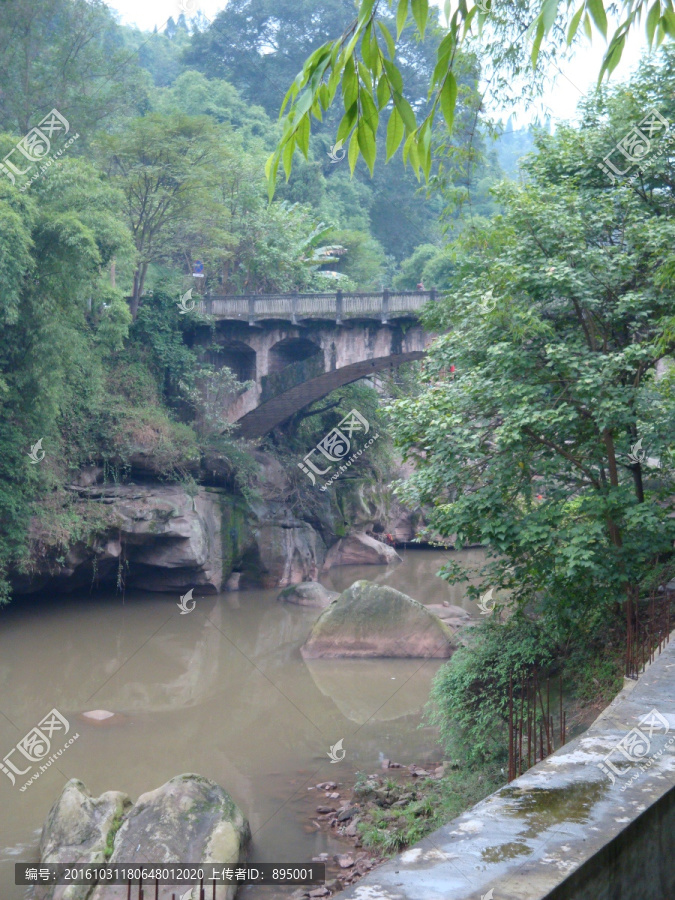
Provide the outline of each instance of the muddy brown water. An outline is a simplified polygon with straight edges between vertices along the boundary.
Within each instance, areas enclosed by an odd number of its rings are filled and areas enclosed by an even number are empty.
[[[131,591],[123,598],[109,591],[71,597],[49,595],[19,600],[0,611],[0,760],[54,707],[67,719],[76,741],[23,793],[19,788],[39,768],[37,764],[14,785],[0,770],[0,899],[23,899],[25,889],[14,885],[14,862],[37,862],[40,829],[51,806],[68,778],[81,778],[95,797],[107,790],[125,790],[133,799],[183,772],[197,772],[226,787],[249,820],[253,834],[251,862],[304,863],[320,853],[344,853],[345,845],[326,833],[306,831],[321,796],[307,788],[326,780],[352,784],[355,772],[377,772],[383,756],[406,764],[440,758],[434,728],[418,728],[438,660],[303,660],[298,651],[319,611],[275,602],[278,590],[253,590],[202,597],[195,589],[196,607],[189,615],[179,615],[178,595]],[[402,550],[403,562],[393,567],[340,567],[321,578],[326,587],[341,591],[361,577],[392,586],[427,604],[447,601],[478,614],[462,586],[450,586],[434,575],[451,555],[476,566],[484,559],[481,550],[449,551]],[[115,718],[99,723],[88,722],[80,714],[93,709],[113,710]],[[271,897],[274,888],[245,888],[240,895],[247,900]],[[345,759],[331,764],[328,749],[342,739]],[[66,743],[56,738],[50,754]]]

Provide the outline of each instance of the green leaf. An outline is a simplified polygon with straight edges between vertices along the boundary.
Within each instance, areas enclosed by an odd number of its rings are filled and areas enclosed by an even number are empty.
[[[554,25],[556,19],[558,6],[558,0],[544,0],[542,7],[541,13],[544,24],[545,33],[548,33]],[[598,1],[602,3],[602,0]]]
[[[376,143],[374,133],[364,120],[360,120],[357,128],[358,146],[372,176],[376,158]]]
[[[599,83],[606,71],[610,75],[619,63],[622,55],[626,39],[624,34],[618,37],[615,35],[611,42],[602,64],[598,79]]]
[[[377,130],[379,122],[379,114],[371,94],[362,89],[360,97],[362,112],[361,119],[359,124],[363,123],[375,134]]]
[[[358,98],[358,79],[353,57],[349,57],[346,62],[342,82],[342,87],[345,110],[349,109]]]
[[[403,159],[405,164],[410,159],[411,164],[419,180],[419,159],[416,141],[417,136],[416,132],[411,132],[406,141],[403,148]]]
[[[377,100],[379,108],[382,109],[387,105],[391,97],[391,93],[388,81],[384,74],[379,80],[377,88]]]
[[[440,104],[443,115],[449,131],[452,131],[458,89],[455,77],[452,72],[448,72],[440,92]]]
[[[422,127],[420,131],[418,144],[420,164],[427,180],[428,180],[431,168],[431,124],[428,119]]]
[[[350,133],[356,122],[358,113],[358,105],[356,100],[349,109],[345,113],[339,125],[336,137],[336,142],[341,140],[344,142]]]
[[[661,16],[661,7],[660,0],[655,0],[647,16],[646,25],[646,29],[649,46],[652,46],[657,25]]]
[[[314,99],[311,90],[305,89],[296,102],[294,109],[297,116],[302,116],[309,111],[313,103]]]
[[[323,83],[321,86],[318,93],[319,100],[324,111],[326,111],[330,105],[331,99],[330,92],[327,84]]]
[[[371,46],[372,22],[370,22],[364,32],[361,44],[361,54],[363,61],[369,68],[373,66],[374,59],[372,55]]]
[[[449,66],[451,51],[449,50],[441,56],[439,47],[439,55],[433,71],[430,86],[430,91],[432,90],[434,85],[438,84],[443,81]]]
[[[407,131],[410,132],[415,130],[417,125],[414,113],[411,106],[406,99],[399,94],[394,94],[393,98],[395,107],[399,112],[402,118]]]
[[[429,8],[428,5],[428,0],[411,0],[412,13],[422,38],[424,37]]]
[[[371,16],[374,4],[374,0],[361,0],[361,4],[358,15],[358,25],[362,26]]]
[[[395,54],[395,43],[392,35],[387,27],[382,21],[378,20],[377,24],[384,37],[390,57],[393,61]]]
[[[586,4],[592,18],[598,28],[604,37],[607,38],[607,19],[604,7],[603,0],[586,0]]]
[[[663,14],[662,19],[664,29],[671,38],[675,36],[675,12],[670,9],[666,9]]]
[[[280,160],[280,154],[276,152],[270,156],[266,163],[265,170],[268,180],[268,197],[270,203],[274,197],[277,173]]]
[[[531,54],[531,58],[533,67],[536,67],[537,60],[541,43],[544,36],[544,31],[545,31],[543,19],[540,13],[536,21],[537,25],[533,42]]]
[[[403,80],[400,72],[394,63],[384,58],[383,62],[385,71],[393,89],[394,93],[402,94],[403,90]]]
[[[356,129],[351,136],[348,152],[348,158],[350,169],[350,173],[353,175],[359,152],[357,133]]]
[[[298,148],[300,149],[306,159],[308,158],[310,131],[310,117],[308,112],[300,121],[296,133],[296,140]]]
[[[399,38],[406,22],[408,11],[408,0],[399,0],[396,17],[397,34],[397,38]]]
[[[592,24],[589,16],[586,10],[583,20],[583,25],[584,31],[590,42],[593,35],[592,28]]]
[[[363,63],[359,61],[358,64],[358,72],[361,78],[361,80],[372,95],[373,89],[373,85],[370,73],[366,67]]]
[[[404,136],[405,130],[402,118],[398,110],[394,107],[390,115],[387,127],[386,144],[386,162],[395,154]]]
[[[574,15],[570,23],[566,39],[568,45],[571,45],[579,26],[585,8],[583,4]]]
[[[295,148],[295,138],[293,135],[285,145],[282,156],[283,165],[287,182],[289,178],[292,170],[292,160]]]
[[[290,86],[286,93],[280,109],[279,118],[282,116],[287,105],[290,100],[294,99],[298,92],[299,88],[298,78],[296,78]]]

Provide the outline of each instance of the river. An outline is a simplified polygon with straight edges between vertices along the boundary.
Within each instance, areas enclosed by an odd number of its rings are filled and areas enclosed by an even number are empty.
[[[37,861],[40,830],[50,808],[68,778],[81,778],[95,797],[107,790],[125,790],[133,799],[183,772],[197,772],[226,787],[249,820],[253,834],[251,861],[305,862],[322,852],[344,852],[345,845],[325,833],[306,831],[317,798],[307,787],[326,780],[352,781],[355,771],[377,772],[382,756],[405,763],[437,759],[441,756],[432,727],[417,728],[439,660],[303,660],[298,650],[320,611],[274,602],[279,590],[253,590],[200,597],[195,589],[196,606],[192,614],[180,615],[176,595],[131,591],[123,598],[111,591],[74,596],[45,595],[19,599],[0,611],[0,759],[53,708],[70,722],[70,735],[80,735],[55,763],[23,792],[0,772],[0,881],[2,900],[23,899],[25,889],[14,886],[13,863]],[[434,575],[450,555],[478,565],[484,557],[481,550],[458,551],[402,550],[403,562],[387,569],[372,566],[335,568],[321,579],[328,588],[341,591],[360,578],[385,583],[425,603],[452,602],[477,615],[475,604],[466,599],[464,587],[448,585]],[[81,714],[93,708],[114,711],[114,719],[94,724]],[[346,752],[343,762],[330,763],[328,749],[341,739]],[[269,897],[269,890],[250,888],[240,893],[247,900]]]

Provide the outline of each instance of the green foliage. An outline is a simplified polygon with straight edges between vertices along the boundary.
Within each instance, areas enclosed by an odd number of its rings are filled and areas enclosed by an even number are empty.
[[[176,405],[181,397],[182,385],[191,384],[197,364],[196,352],[189,348],[184,338],[185,334],[194,327],[191,321],[185,321],[187,317],[179,315],[178,298],[158,290],[144,300],[132,329],[130,352],[145,360],[156,377],[158,387],[166,402]]]
[[[672,285],[663,278],[671,263],[673,223],[669,215],[655,214],[651,202],[621,187],[576,185],[574,178],[560,178],[557,161],[571,167],[587,134],[572,136],[568,129],[556,138],[540,137],[526,186],[504,185],[497,194],[506,212],[491,222],[468,229],[454,247],[456,269],[451,291],[426,317],[429,329],[448,332],[436,342],[426,366],[428,388],[423,397],[395,404],[396,433],[406,454],[418,461],[417,471],[402,491],[411,503],[433,503],[432,527],[465,543],[487,543],[495,557],[483,572],[485,586],[513,589],[514,602],[525,603],[541,590],[558,615],[573,623],[583,616],[600,620],[625,599],[626,585],[640,583],[657,558],[671,554],[674,524],[661,504],[673,490],[672,396],[654,375],[657,363],[675,347],[670,330],[674,308]],[[630,450],[639,438],[648,449],[647,460],[631,463]],[[458,571],[448,571],[448,578],[463,577]]]
[[[77,153],[80,145],[87,145],[96,128],[142,101],[149,81],[122,44],[113,13],[102,0],[44,0],[37,5],[29,0],[3,0],[0,21],[0,68],[8,82],[0,97],[0,128],[13,131],[22,136],[35,126],[55,107],[81,136],[72,149]]]
[[[321,122],[340,93],[345,110],[336,137],[349,145],[348,158],[352,174],[361,155],[372,175],[376,161],[380,115],[387,113],[386,158],[391,158],[402,145],[403,162],[409,161],[416,175],[431,179],[434,124],[440,122],[450,134],[457,118],[465,58],[461,50],[473,34],[495,72],[491,80],[514,81],[531,67],[535,70],[540,56],[554,57],[559,45],[572,45],[582,22],[589,40],[595,28],[607,40],[607,19],[603,0],[585,0],[575,13],[573,3],[560,4],[555,0],[526,0],[488,6],[444,3],[447,29],[440,28],[437,10],[426,0],[359,0],[356,16],[346,28],[331,32],[341,35],[313,49],[289,87],[281,106],[280,116],[285,116],[282,136],[266,167],[270,198],[274,193],[279,164],[289,179],[295,148],[308,158],[312,117]],[[396,57],[406,58],[401,39],[408,24],[423,41],[427,28],[438,34],[435,63],[428,79],[428,100],[418,121],[414,107],[403,94],[409,87]],[[619,14],[624,16],[612,35],[600,69],[600,79],[618,65],[627,36],[646,13],[649,0],[619,4]],[[654,3],[647,17],[647,36],[650,47],[675,34],[675,13],[672,0]],[[545,37],[549,50],[543,51]]]
[[[523,615],[516,615],[503,625],[495,616],[469,631],[469,647],[461,647],[454,653],[450,662],[443,665],[435,676],[430,697],[429,720],[437,725],[446,750],[454,760],[471,765],[492,760],[503,761],[508,743],[505,739],[508,719],[509,681],[513,680],[515,696],[520,696],[519,682],[537,667],[540,671],[550,666],[556,655],[557,644],[554,621],[535,621]]]

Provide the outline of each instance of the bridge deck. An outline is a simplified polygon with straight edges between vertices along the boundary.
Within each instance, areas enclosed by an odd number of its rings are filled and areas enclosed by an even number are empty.
[[[436,299],[436,290],[421,291],[386,291],[378,293],[332,293],[253,295],[210,295],[199,301],[198,307],[201,312],[222,320],[232,320],[255,321],[267,319],[276,319],[294,321],[308,319],[333,321],[340,322],[347,319],[377,319],[385,322],[395,318],[416,318],[424,305]]]

